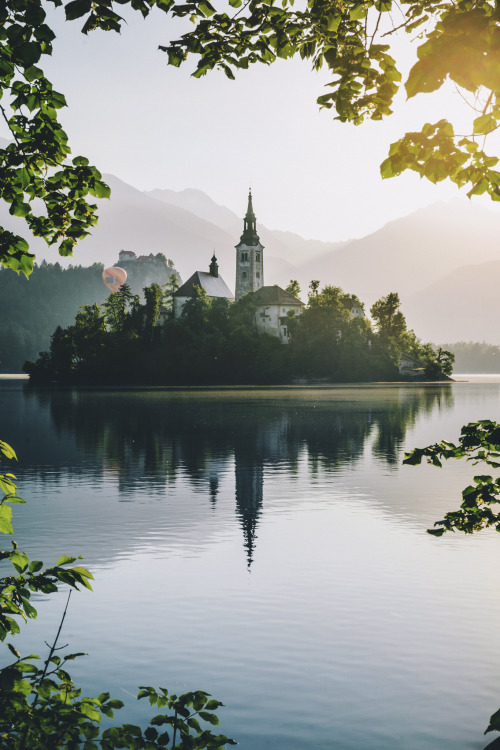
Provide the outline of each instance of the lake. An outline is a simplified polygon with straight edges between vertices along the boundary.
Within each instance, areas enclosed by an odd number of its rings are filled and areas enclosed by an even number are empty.
[[[202,688],[227,704],[220,712],[221,731],[238,740],[242,750],[361,750],[482,749],[495,735],[482,736],[490,715],[500,707],[500,609],[498,573],[500,539],[494,531],[472,536],[447,534],[438,540],[424,532],[447,511],[459,506],[461,490],[481,469],[455,462],[443,468],[401,466],[404,451],[443,439],[456,440],[463,423],[483,418],[500,419],[500,383],[491,377],[471,383],[366,385],[344,387],[163,390],[29,390],[22,381],[0,380],[3,438],[17,449],[20,464],[14,470],[27,505],[15,507],[15,538],[31,558],[53,563],[63,554],[80,554],[95,576],[94,590],[73,595],[61,640],[72,650],[89,653],[69,670],[88,695],[107,690],[127,703],[116,719],[139,723],[149,715],[146,704],[134,700],[139,685],[161,685],[176,693]],[[15,645],[43,655],[64,609],[65,594],[39,600],[39,618],[27,626]]]

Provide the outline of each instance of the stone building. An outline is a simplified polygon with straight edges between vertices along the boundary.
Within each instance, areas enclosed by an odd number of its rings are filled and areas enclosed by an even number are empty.
[[[212,299],[219,298],[225,298],[232,302],[234,298],[232,293],[218,272],[218,267],[217,260],[214,253],[209,268],[209,272],[196,271],[175,293],[173,297],[173,310],[175,318],[180,317],[184,305],[188,299],[196,296],[196,291],[195,287],[199,287],[205,291],[208,297]]]
[[[256,230],[256,218],[253,210],[251,190],[249,191],[247,212],[244,218],[244,230],[239,242],[236,246],[236,272],[235,299],[237,300],[245,294],[256,291],[262,287],[264,283],[263,260],[263,252],[264,248],[260,241],[259,237]]]
[[[181,281],[180,277],[174,266],[173,261],[167,258],[161,253],[137,256],[134,252],[125,250],[120,250],[117,266],[124,269],[127,273],[127,283],[130,287],[133,294],[138,294],[143,298],[143,291],[144,287],[149,286],[153,283],[158,283],[161,287],[169,281],[174,273],[177,277],[179,282]]]
[[[251,190],[248,197],[248,205],[246,214],[244,218],[244,229],[240,241],[236,247],[236,281],[235,300],[246,294],[252,294],[252,302],[257,306],[255,317],[257,330],[278,337],[282,343],[288,343],[290,338],[288,312],[293,311],[294,315],[300,315],[304,303],[278,286],[264,286],[264,261],[263,252],[264,248],[257,233],[256,226],[256,218],[253,208]]]
[[[289,321],[288,313],[293,312],[294,316],[300,315],[304,306],[301,301],[275,284],[274,286],[265,286],[252,294],[252,300],[256,307],[255,319],[257,330],[279,338],[282,343],[289,343],[290,338]]]
[[[246,294],[252,295],[252,303],[256,306],[255,321],[257,330],[279,338],[282,343],[289,343],[290,337],[288,312],[292,311],[296,317],[300,314],[304,306],[301,301],[278,286],[264,286],[264,265],[263,248],[256,230],[256,218],[253,208],[251,191],[249,192],[247,210],[244,220],[244,227],[240,241],[236,247],[236,291],[234,296],[219,274],[217,261],[214,253],[208,272],[196,271],[175,293],[173,299],[173,313],[175,318],[179,318],[186,301],[196,295],[196,287],[202,288],[211,299],[225,298],[231,301],[237,300]],[[163,310],[161,317],[162,323],[168,316],[168,310]]]

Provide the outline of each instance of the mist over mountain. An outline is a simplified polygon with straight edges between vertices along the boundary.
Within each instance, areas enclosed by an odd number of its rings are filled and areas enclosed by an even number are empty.
[[[467,339],[500,343],[495,284],[500,270],[500,212],[458,199],[446,203],[437,203],[391,222],[368,236],[346,242],[335,242],[335,227],[332,222],[332,241],[308,240],[285,230],[271,230],[259,223],[258,230],[265,249],[264,284],[286,286],[291,278],[299,280],[305,301],[309,282],[318,278],[322,285],[332,284],[360,297],[367,311],[375,300],[392,291],[399,292],[408,323],[422,338],[439,342]],[[211,255],[215,250],[222,278],[234,289],[235,249],[242,231],[247,195],[241,195],[241,217],[197,189],[140,191],[112,175],[104,175],[113,192],[110,201],[99,200],[99,222],[92,235],[76,246],[74,258],[60,259],[55,248],[48,248],[43,241],[33,238],[31,244],[38,258],[67,265],[116,264],[121,249],[134,251],[138,255],[160,252],[171,258],[184,281],[196,270],[208,269]],[[0,204],[0,225],[29,239],[25,221],[9,215],[7,204]],[[254,195],[255,212],[259,216],[258,193]]]
[[[241,204],[242,208],[241,217],[229,209],[216,203],[207,195],[200,190],[190,189],[179,191],[156,189],[145,193],[165,203],[177,206],[186,210],[226,231],[233,239],[233,247],[237,244],[243,228],[243,217],[245,213],[247,204],[247,195],[242,195]],[[347,244],[346,242],[330,242],[306,239],[294,233],[282,230],[270,230],[258,221],[257,228],[262,243],[266,250],[266,269],[268,259],[284,261],[289,269],[290,265],[300,266],[305,260],[321,256]],[[253,201],[257,218],[259,213],[258,208],[258,194]],[[269,283],[282,283],[273,281]]]
[[[413,294],[403,301],[403,311],[406,316],[408,326],[414,329],[421,338],[435,342],[478,341],[486,341],[492,344],[500,344],[500,302],[499,293],[500,271],[500,260],[464,266],[455,270],[424,289]]]
[[[370,306],[378,297],[396,290],[402,299],[422,290],[461,266],[500,259],[500,213],[457,199],[452,201],[436,203],[389,223],[376,232],[351,242],[305,264],[311,277],[340,286],[356,294]]]

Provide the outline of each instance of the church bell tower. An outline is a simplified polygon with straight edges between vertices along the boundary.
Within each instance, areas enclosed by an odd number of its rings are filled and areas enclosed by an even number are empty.
[[[244,230],[239,242],[236,246],[236,278],[235,301],[245,294],[256,291],[262,287],[264,283],[263,274],[263,248],[256,230],[256,218],[253,210],[251,190],[249,191],[247,212],[244,219]]]

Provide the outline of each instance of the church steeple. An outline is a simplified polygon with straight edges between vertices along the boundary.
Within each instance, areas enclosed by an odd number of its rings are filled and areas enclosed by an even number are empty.
[[[209,271],[212,277],[218,277],[218,268],[217,259],[214,251],[209,268]]]
[[[256,228],[256,217],[253,208],[251,189],[249,190],[247,211],[244,218],[244,229],[240,241],[236,247],[236,283],[235,298],[236,300],[245,294],[256,291],[262,287],[264,282],[263,271],[263,252],[264,248],[261,244]]]
[[[248,205],[246,214],[244,218],[244,230],[240,241],[248,245],[255,245],[259,244],[260,240],[256,230],[256,217],[253,209],[251,189],[250,188],[248,198]]]

